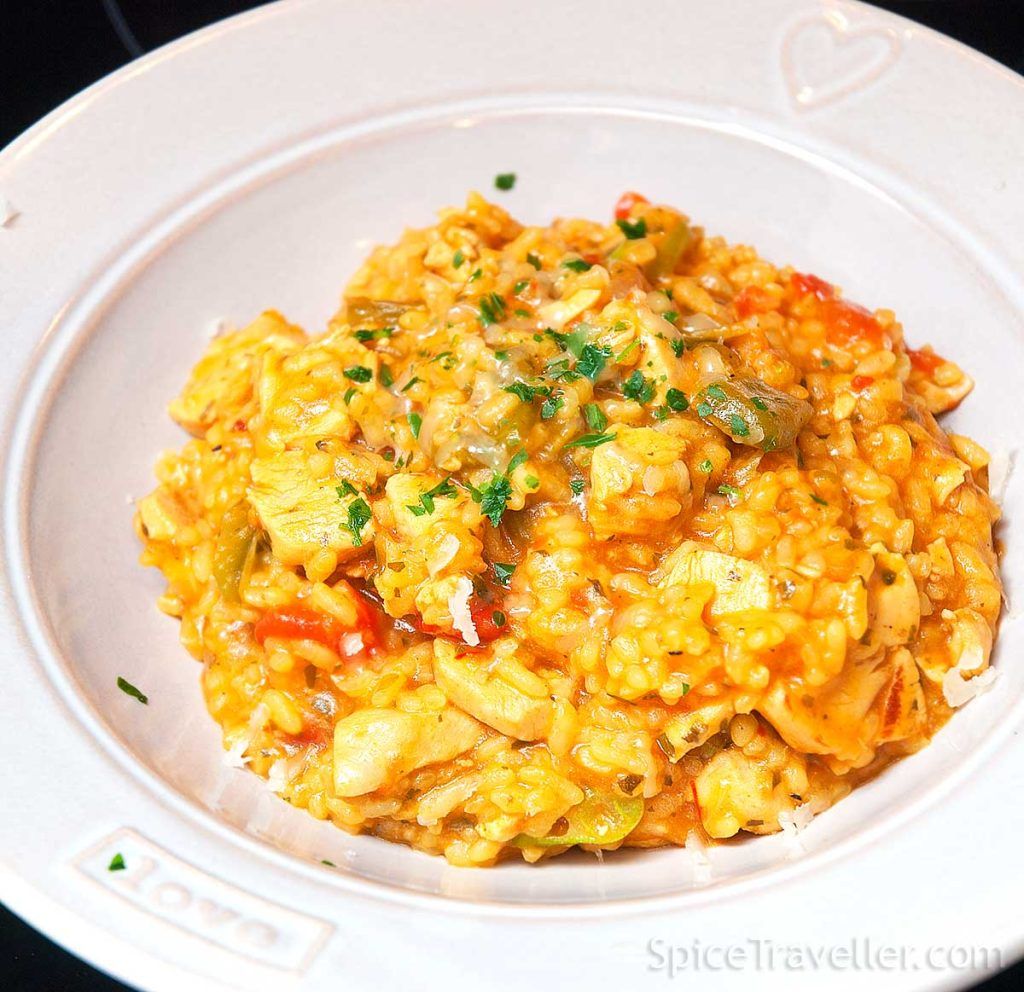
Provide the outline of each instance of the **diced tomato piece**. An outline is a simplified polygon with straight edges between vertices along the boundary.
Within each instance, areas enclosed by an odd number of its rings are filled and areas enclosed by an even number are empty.
[[[938,367],[946,362],[946,359],[932,351],[907,349],[907,353],[912,367],[917,370],[927,375],[931,375]]]
[[[265,614],[255,625],[254,634],[258,643],[263,644],[267,638],[299,639],[309,639],[323,644],[333,650],[337,650],[340,636],[344,633],[342,626],[333,618],[299,604],[295,604],[286,608],[274,609]]]
[[[618,200],[615,207],[615,218],[618,220],[624,220],[628,218],[637,204],[645,204],[649,203],[648,199],[639,193],[633,192],[625,192]]]
[[[838,299],[830,299],[821,303],[818,315],[826,327],[826,336],[830,342],[841,347],[863,341],[869,342],[877,346],[881,344],[884,336],[882,327],[870,312],[861,306]]]
[[[853,377],[851,381],[851,385],[854,390],[859,392],[867,388],[875,382],[874,377],[865,375],[860,375],[858,374]]]
[[[481,642],[485,643],[493,640],[507,632],[508,628],[507,620],[495,604],[478,601],[471,606],[471,617]]]
[[[773,297],[762,288],[754,286],[747,286],[739,292],[733,300],[733,304],[738,317],[743,320],[753,314],[769,312],[775,308]]]
[[[791,278],[791,284],[798,294],[805,295],[813,295],[822,301],[832,299],[835,294],[835,289],[831,284],[814,275],[795,272]]]

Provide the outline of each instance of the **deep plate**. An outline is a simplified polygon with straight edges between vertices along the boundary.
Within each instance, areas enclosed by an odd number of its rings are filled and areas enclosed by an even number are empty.
[[[679,205],[710,229],[839,282],[852,298],[896,309],[913,343],[929,342],[966,366],[982,386],[950,422],[995,449],[1018,445],[1010,418],[1024,361],[1017,243],[1020,83],[967,51],[867,8],[783,3],[665,5],[656,18],[667,38],[686,35],[686,59],[670,44],[618,83],[594,67],[619,48],[615,5],[521,6],[515,28],[544,25],[502,70],[502,96],[490,95],[488,66],[438,67],[425,57],[458,37],[460,50],[490,37],[489,19],[472,4],[449,4],[443,11],[312,3],[254,12],[153,54],[52,116],[0,156],[0,187],[23,213],[0,237],[0,260],[16,277],[0,305],[14,355],[0,382],[5,411],[16,420],[6,464],[4,628],[9,667],[20,666],[0,711],[20,829],[2,854],[4,895],[20,911],[84,955],[146,987],[180,987],[182,967],[218,986],[268,987],[284,973],[309,987],[328,986],[341,960],[350,986],[478,974],[487,988],[519,986],[531,970],[596,988],[634,986],[651,977],[648,938],[724,944],[758,937],[804,944],[874,936],[891,944],[978,943],[1019,954],[1021,935],[1011,901],[1022,858],[1005,811],[1022,784],[1020,622],[1003,623],[996,688],[958,714],[932,745],[814,821],[799,858],[777,837],[716,849],[711,887],[695,887],[687,853],[663,851],[471,872],[371,838],[351,838],[281,803],[254,776],[227,770],[175,626],[153,608],[161,577],[138,568],[128,498],[148,491],[155,451],[181,442],[164,412],[218,318],[241,324],[270,305],[314,331],[324,326],[345,280],[368,249],[511,168],[521,177],[513,194],[494,194],[523,220],[547,222],[553,214],[605,215],[624,187]],[[394,57],[385,88],[361,78],[357,53],[330,58],[345,38],[389,37]],[[1020,484],[1008,494],[1005,570],[1012,584],[1023,572],[1014,522]],[[926,970],[873,976],[907,989],[958,977]],[[945,129],[960,105],[973,112],[971,148]],[[117,673],[144,687],[152,701],[145,709],[115,690]],[[124,851],[129,871],[106,873],[111,850]],[[943,912],[937,875],[961,913]],[[401,961],[389,954],[397,933],[408,947]],[[813,974],[764,975],[791,985]],[[430,948],[460,945],[442,960]],[[815,62],[830,46],[844,57]],[[273,49],[274,79],[261,71]]]

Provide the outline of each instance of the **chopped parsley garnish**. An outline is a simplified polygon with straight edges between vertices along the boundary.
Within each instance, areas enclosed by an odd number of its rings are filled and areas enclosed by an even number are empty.
[[[675,339],[669,342],[674,354],[677,358],[681,357],[686,348],[685,342],[681,339]]]
[[[354,545],[358,547],[363,544],[361,533],[362,529],[370,520],[372,516],[370,508],[364,499],[358,497],[348,507],[348,521],[344,526],[351,532]]]
[[[713,465],[710,459],[704,459],[698,466],[700,471],[706,474],[710,474],[713,470]]]
[[[114,854],[108,866],[108,871],[114,872],[115,871],[125,870],[126,864],[122,853],[119,852]]]
[[[707,387],[706,394],[714,399],[723,401],[727,399],[725,392],[719,385],[714,384]]]
[[[360,329],[353,332],[356,339],[362,342],[368,342],[376,339],[385,338],[390,338],[394,332],[394,327],[386,327],[379,329]]]
[[[616,433],[589,433],[583,435],[564,445],[562,450],[578,447],[595,448],[606,443],[615,440]]]
[[[457,495],[457,491],[450,478],[446,477],[441,483],[421,494],[419,504],[408,505],[407,507],[416,517],[434,513],[435,508],[435,499],[444,497],[451,498]]]
[[[488,518],[495,527],[499,525],[512,491],[511,483],[506,475],[496,476],[480,490],[480,504],[483,515]]]
[[[419,376],[414,376],[401,388],[401,392],[405,392],[409,390],[415,384],[422,381]]]
[[[518,308],[514,310],[514,315],[521,318],[528,318],[532,316],[531,312],[524,308]]]
[[[541,419],[546,420],[550,419],[564,406],[564,397],[558,392],[547,397],[541,405]]]
[[[529,252],[526,257],[526,261],[536,270],[540,270],[542,265],[541,260],[537,254],[533,252]]]
[[[737,487],[724,483],[719,485],[717,490],[718,494],[733,497],[737,497],[741,491]]]
[[[507,475],[511,475],[514,471],[528,460],[528,456],[526,451],[522,449],[513,455],[508,465],[506,472]]]
[[[578,273],[587,272],[593,265],[581,258],[575,259],[568,259],[562,262],[562,267]]]
[[[465,262],[465,256],[461,249],[457,249],[453,256],[452,261],[453,267],[456,269],[460,268]]]
[[[582,348],[575,370],[592,381],[596,381],[605,367],[607,361],[611,356],[611,351],[606,347],[587,344]]]
[[[334,868],[337,867],[335,863],[329,860],[325,859],[321,859],[321,864]]]
[[[496,562],[491,564],[497,581],[503,586],[507,587],[516,568],[516,564],[509,564]]]
[[[741,417],[734,413],[729,415],[730,430],[738,437],[744,437],[748,436],[750,432],[749,427]],[[709,387],[708,393],[710,394],[710,389],[718,387]]]
[[[689,406],[689,402],[687,397],[682,391],[675,388],[669,388],[666,393],[666,403],[669,408],[676,412],[681,412],[686,410]]]
[[[492,620],[497,628],[503,628],[507,623],[507,618],[505,613],[499,609],[492,612]]]
[[[547,387],[537,386],[532,386],[522,381],[517,381],[507,386],[503,387],[504,391],[508,392],[516,396],[524,403],[530,403],[539,394],[547,395],[550,391]]]
[[[811,494],[811,499],[816,503],[823,506],[827,506],[830,504],[826,500],[814,493]]]
[[[479,319],[482,326],[487,327],[504,319],[506,311],[506,305],[503,299],[496,293],[492,292],[481,298]]]
[[[753,406],[760,411],[768,411],[768,405],[761,397],[753,396],[751,400]]]
[[[469,278],[468,282],[474,282],[482,276],[482,269],[478,268],[472,272]]]
[[[593,431],[598,433],[604,430],[608,422],[607,417],[596,403],[588,403],[583,408],[583,415],[588,427]]]
[[[506,350],[499,350],[494,353],[496,361],[503,361],[507,360],[509,356],[509,352]]]
[[[513,290],[513,294],[517,295],[527,288],[530,285],[529,280],[521,280],[514,284]]]
[[[148,697],[135,686],[120,676],[118,676],[116,682],[118,688],[127,695],[137,700],[143,704],[148,704]]]
[[[644,218],[640,218],[634,222],[624,218],[616,220],[616,224],[628,240],[633,240],[640,239],[646,236],[647,232],[647,226]]]
[[[671,323],[675,322],[679,315],[677,311],[669,310],[664,312],[661,316],[666,320]]]
[[[358,491],[347,481],[343,481],[340,485],[336,486],[335,490],[338,497],[340,499],[347,495],[356,496]]]
[[[701,402],[696,408],[698,415],[703,418],[711,415],[713,411],[711,405],[705,402]]]
[[[524,480],[527,487],[531,489],[537,489],[540,485],[540,480],[535,476],[531,475],[527,475]]]
[[[381,383],[385,388],[390,388],[394,383],[394,378],[390,368],[386,365],[381,365],[378,375]]]
[[[669,416],[669,410],[667,406],[661,405],[651,412],[655,420],[660,421],[664,421]]]
[[[517,177],[515,173],[502,173],[495,176],[494,184],[497,189],[503,191],[510,191],[515,185]]]
[[[575,381],[581,378],[580,373],[569,367],[569,358],[555,360],[547,364],[545,368],[544,374],[554,380]]]
[[[372,377],[372,373],[371,369],[365,366],[352,366],[344,370],[345,377],[355,382],[366,383],[370,381]]]
[[[575,495],[578,495],[582,493],[585,487],[585,481],[581,478],[572,478],[569,483],[571,492]]]
[[[655,386],[653,381],[648,379],[638,370],[634,370],[623,384],[622,391],[624,396],[641,404],[646,404],[653,399],[655,392]]]
[[[354,387],[349,387],[346,391],[343,396],[343,400],[346,405],[349,405],[352,399],[356,394],[357,392]]]
[[[418,413],[412,412],[408,414],[407,419],[414,438],[418,439],[422,424],[422,416]]]
[[[635,339],[630,343],[615,357],[617,362],[621,363],[635,350],[639,347],[639,339]]]

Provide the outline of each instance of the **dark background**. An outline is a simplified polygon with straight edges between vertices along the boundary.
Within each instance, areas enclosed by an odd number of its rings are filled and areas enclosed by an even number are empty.
[[[39,118],[84,87],[141,54],[197,28],[260,4],[243,0],[0,0],[0,147],[6,144]],[[1024,73],[1024,0],[877,0],[875,5],[927,24]],[[100,974],[54,945],[0,906],[0,988],[5,992],[123,992],[126,987]],[[1024,987],[1024,963],[979,986],[977,992],[1020,992]]]

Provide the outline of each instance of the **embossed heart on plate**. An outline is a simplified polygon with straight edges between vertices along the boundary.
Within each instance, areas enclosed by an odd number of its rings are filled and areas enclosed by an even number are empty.
[[[900,41],[894,29],[868,26],[852,26],[844,15],[834,10],[797,23],[784,38],[781,51],[781,67],[789,95],[798,110],[811,110],[842,99],[874,82],[896,61],[900,52]]]

